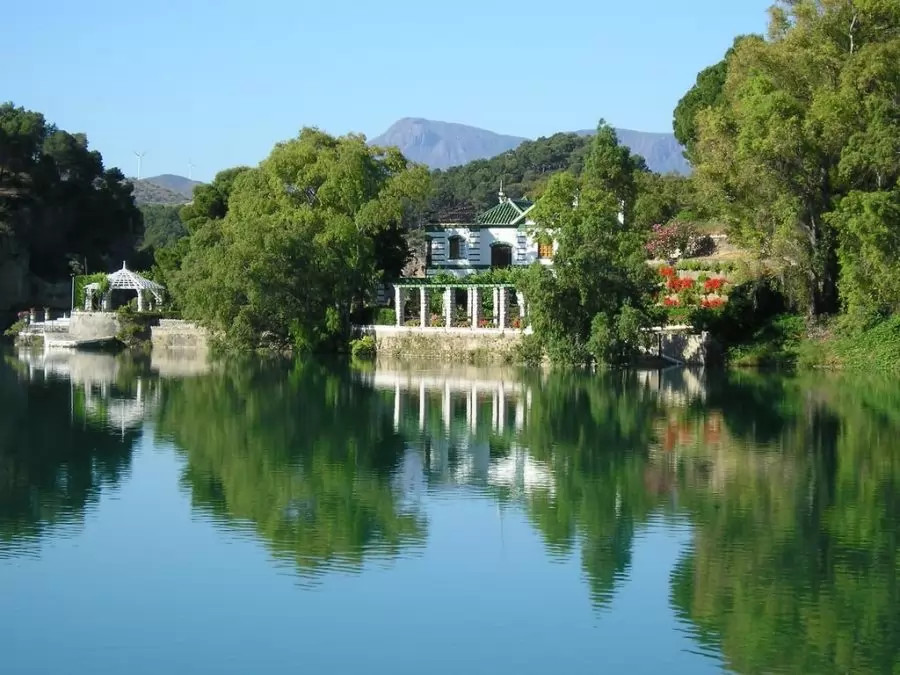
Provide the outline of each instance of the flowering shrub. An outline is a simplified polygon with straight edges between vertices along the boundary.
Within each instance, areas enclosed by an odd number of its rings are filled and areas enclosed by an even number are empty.
[[[663,299],[663,305],[666,307],[679,307],[681,303],[680,304],[680,299],[676,298],[667,297]]]
[[[653,226],[646,248],[647,252],[651,257],[659,259],[669,259],[690,254],[691,244],[697,237],[696,229],[692,224],[681,221],[672,221],[666,224],[657,224]]]
[[[480,328],[488,328],[493,327],[493,320],[489,318],[483,318],[479,320],[478,324]]]
[[[674,267],[668,266],[662,266],[658,269],[661,276],[668,279],[676,277],[677,273]]]
[[[724,287],[726,283],[725,279],[721,278],[711,278],[704,281],[704,292],[708,293],[712,293],[720,291]]]
[[[444,316],[437,314],[431,314],[429,325],[432,327],[440,327],[444,326]]]
[[[677,292],[685,291],[694,288],[695,283],[693,279],[689,278],[683,278],[671,277],[667,283],[667,287],[670,291]]]
[[[702,298],[700,305],[701,307],[707,309],[721,309],[724,305],[726,301],[722,298]]]

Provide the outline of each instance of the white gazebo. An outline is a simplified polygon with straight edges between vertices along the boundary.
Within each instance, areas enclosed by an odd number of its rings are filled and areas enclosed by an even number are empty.
[[[162,285],[147,279],[128,269],[123,261],[122,269],[108,275],[108,290],[101,300],[102,309],[108,309],[110,294],[116,290],[129,290],[137,292],[138,311],[144,311],[145,294],[149,294],[158,305],[163,301],[162,293],[165,289]],[[85,308],[89,310],[92,305],[94,296],[100,291],[100,284],[93,283],[85,286]]]

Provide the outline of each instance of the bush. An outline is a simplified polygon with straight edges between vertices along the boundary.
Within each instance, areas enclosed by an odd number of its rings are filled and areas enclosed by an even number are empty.
[[[523,336],[518,347],[518,356],[521,361],[528,366],[537,366],[541,365],[544,355],[543,348],[540,341],[534,334]]]
[[[367,335],[351,341],[351,354],[354,358],[361,359],[369,359],[374,358],[376,351],[376,342],[374,336]]]
[[[382,307],[377,310],[374,316],[373,325],[392,326],[396,324],[396,313],[395,309]]]
[[[23,318],[18,320],[9,327],[4,333],[5,337],[17,338],[22,331],[28,326],[28,320]]]

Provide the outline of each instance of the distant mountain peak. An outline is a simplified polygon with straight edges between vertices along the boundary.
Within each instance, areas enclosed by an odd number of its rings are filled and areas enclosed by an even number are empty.
[[[140,179],[131,179],[134,185],[135,202],[139,204],[181,204],[189,202],[193,196],[193,187],[203,184],[180,175],[170,174],[161,174],[161,175]]]
[[[371,140],[374,145],[399,147],[406,157],[434,168],[446,169],[452,166],[465,164],[475,159],[489,158],[515,148],[527,139],[520,137],[504,135],[458,123],[445,122],[413,117],[399,119],[382,134]]]
[[[408,159],[428,166],[434,169],[442,169],[465,164],[478,159],[488,159],[517,148],[527,138],[500,134],[464,124],[431,120],[419,117],[404,117],[393,124],[382,134],[370,140],[373,145],[397,146]],[[620,142],[629,147],[631,151],[644,157],[650,169],[660,173],[674,172],[684,174],[690,173],[690,167],[683,155],[683,150],[673,134],[616,129]],[[595,130],[584,130],[575,132],[583,136],[593,134]]]

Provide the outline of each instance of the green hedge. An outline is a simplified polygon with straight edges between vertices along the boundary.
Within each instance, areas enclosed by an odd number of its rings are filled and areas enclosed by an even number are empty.
[[[101,272],[88,275],[77,275],[74,279],[74,305],[76,309],[83,308],[85,299],[85,287],[93,283],[102,283],[107,279],[108,275]]]

